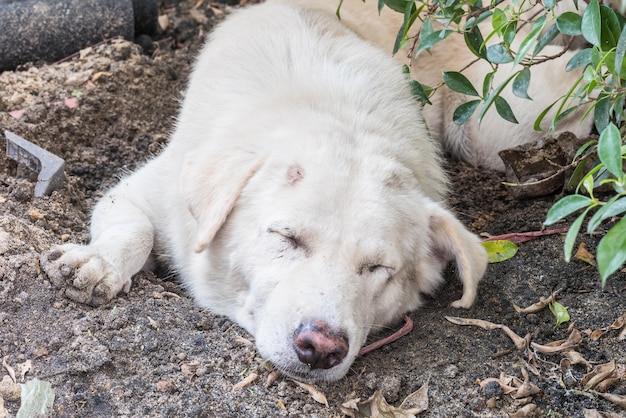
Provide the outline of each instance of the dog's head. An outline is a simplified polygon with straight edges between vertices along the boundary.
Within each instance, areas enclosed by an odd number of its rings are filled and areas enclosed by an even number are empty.
[[[477,237],[472,234],[443,206],[425,195],[414,172],[383,153],[330,151],[322,146],[317,149],[263,153],[234,149],[218,152],[207,158],[200,156],[189,158],[183,170],[183,192],[189,208],[198,223],[196,252],[232,286],[226,308],[217,311],[227,314],[254,334],[260,354],[287,375],[306,380],[336,380],[345,375],[372,329],[389,325],[420,305],[422,293],[432,293],[442,281],[442,271],[449,261],[455,262],[464,286],[463,296],[453,306],[469,307],[475,299],[477,285],[486,268],[486,255]],[[201,305],[214,308],[214,302],[202,301],[203,294],[195,294]],[[214,282],[206,285],[224,288],[225,284]]]

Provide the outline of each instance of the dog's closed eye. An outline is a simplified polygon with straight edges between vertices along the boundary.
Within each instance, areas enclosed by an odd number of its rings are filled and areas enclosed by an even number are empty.
[[[282,240],[284,242],[288,244],[290,249],[306,249],[303,240],[294,233],[291,229],[287,228],[280,228],[282,229],[274,228],[270,228],[266,231],[271,234],[275,234],[279,236]]]
[[[360,265],[358,269],[358,274],[362,276],[366,274],[384,274],[390,278],[392,276],[394,269],[391,267],[382,264],[370,263],[367,262]]]

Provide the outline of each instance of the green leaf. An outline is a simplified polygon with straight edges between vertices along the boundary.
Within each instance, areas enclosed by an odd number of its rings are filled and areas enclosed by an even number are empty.
[[[502,35],[502,38],[506,45],[510,47],[516,35],[517,27],[517,21],[511,21],[505,28]]]
[[[445,39],[449,35],[454,31],[451,30],[439,30],[432,33],[421,39],[418,47],[415,53],[417,55],[425,50],[429,50],[437,43]]]
[[[402,49],[405,44],[406,40],[405,35],[404,35],[406,31],[405,30],[406,25],[404,23],[400,28],[396,36],[394,43],[392,54],[394,55],[401,49]]]
[[[571,190],[577,187],[575,186],[580,183],[586,172],[585,161],[582,161],[576,165],[576,167],[570,178],[567,182],[565,186],[565,190]]]
[[[554,25],[553,23],[539,39],[537,43],[533,52],[533,56],[538,55],[542,51],[544,47],[550,44],[559,34],[559,30],[555,23]]]
[[[416,99],[422,103],[427,104],[432,104],[429,99],[422,85],[422,84],[415,80],[411,80],[410,83],[411,91],[413,95]]]
[[[622,197],[613,204],[609,206],[608,207],[607,211],[603,214],[602,219],[602,220],[607,219],[611,217],[619,215],[625,212],[626,212],[626,197]]]
[[[484,39],[477,25],[464,32],[464,37],[466,44],[471,52],[475,55],[480,58],[486,59],[486,52],[483,46]]]
[[[540,113],[536,119],[534,123],[533,128],[535,131],[542,131],[541,123],[547,114],[554,106],[560,99],[556,99],[558,100],[554,102],[548,106],[543,110]]]
[[[584,144],[578,149],[574,155],[573,160],[577,159],[584,154],[589,150],[595,145],[596,145],[597,141],[593,139],[591,139]]]
[[[612,110],[615,116],[615,123],[620,126],[623,125],[620,123],[624,121],[624,110],[626,103],[626,94],[619,94],[613,101]]]
[[[606,51],[613,49],[617,46],[617,41],[621,32],[621,26],[616,14],[612,9],[603,5],[600,5],[601,25],[601,48]]]
[[[514,65],[517,65],[523,59],[530,49],[538,37],[541,33],[546,23],[546,17],[547,16],[543,15],[536,20],[531,30],[521,43],[514,61]]]
[[[479,100],[473,100],[462,104],[456,108],[453,114],[453,122],[458,125],[461,125],[467,122],[477,108],[481,101]]]
[[[493,11],[489,10],[485,11],[478,16],[475,21],[470,18],[472,22],[472,24],[479,24],[484,21],[488,19],[493,15]],[[457,0],[447,0],[451,3],[455,3],[459,6],[459,1]],[[460,9],[456,9],[461,11],[460,16],[465,15],[465,13],[462,8]]]
[[[397,12],[402,13],[404,13],[407,1],[408,0],[379,0],[378,6],[379,10],[379,12],[382,8],[381,3],[383,3],[389,7]]]
[[[416,9],[414,1],[404,1],[405,8],[402,12],[404,16],[403,23],[400,28],[396,36],[393,49],[393,54],[395,54],[401,49],[405,47],[408,42],[408,32],[419,15],[422,9]]]
[[[505,261],[512,258],[517,254],[518,250],[518,246],[514,243],[510,241],[506,240],[494,240],[490,241],[486,241],[482,243],[483,247],[486,249],[488,256],[489,263],[495,263]]]
[[[512,123],[518,124],[519,123],[516,118],[510,106],[506,100],[500,96],[496,96],[494,102],[495,106],[498,113],[502,118]]]
[[[542,0],[542,2],[547,9],[549,10],[553,10],[556,4],[556,0]]]
[[[478,122],[480,126],[480,124],[484,116],[491,106],[496,100],[500,95],[502,91],[508,84],[518,73],[515,73],[512,75],[498,86],[497,88],[493,90],[489,96],[487,97],[478,117]]]
[[[570,226],[565,238],[564,245],[564,253],[565,259],[568,263],[571,259],[572,251],[583,221],[591,207],[588,207],[584,212],[580,214]]]
[[[608,277],[613,273],[619,269],[626,260],[626,218],[622,218],[617,224],[613,226],[601,240],[598,246],[596,256],[598,267],[602,281],[602,285],[604,286]]]
[[[610,120],[610,113],[611,103],[609,99],[609,96],[601,92],[595,104],[594,113],[594,118],[595,126],[598,132],[603,132],[608,125]]]
[[[591,0],[588,5],[583,14],[581,24],[581,30],[584,37],[588,42],[595,46],[600,46],[601,38],[601,18],[598,0]]]
[[[420,28],[420,38],[424,38],[433,33],[434,31],[431,20],[428,16],[423,22]]]
[[[619,195],[615,195],[608,201],[592,216],[588,222],[587,227],[587,233],[591,233],[595,231],[603,221],[614,216],[616,216],[626,212],[626,198]]]
[[[486,52],[487,60],[495,64],[503,64],[508,63],[513,61],[513,58],[511,54],[504,45],[500,44],[495,44],[488,47]]]
[[[614,67],[617,69],[622,69],[623,62],[626,50],[626,26],[624,26],[618,40],[615,57]]]
[[[622,142],[620,133],[617,127],[611,122],[601,133],[598,144],[598,156],[600,160],[610,172],[612,174],[618,179],[620,179],[624,176],[621,151],[621,146]]]
[[[591,205],[595,202],[588,197],[576,194],[564,197],[555,203],[549,210],[546,216],[546,220],[544,221],[544,225],[548,226],[585,207]]]
[[[491,88],[493,79],[495,74],[495,71],[488,73],[485,77],[483,81],[483,97],[487,97]]]
[[[497,31],[498,31],[499,35],[501,32],[501,28],[505,27],[508,22],[508,19],[506,15],[503,10],[499,8],[494,8],[491,20],[492,28]]]
[[[563,34],[571,36],[578,36],[582,35],[582,31],[581,27],[582,21],[582,17],[578,13],[570,12],[565,12],[558,16],[556,20],[556,25],[559,31]]]
[[[530,82],[531,72],[528,67],[524,67],[515,78],[513,81],[512,88],[513,94],[518,97],[532,100],[528,94],[528,90]]]
[[[567,63],[565,69],[568,72],[589,64],[592,62],[592,48],[587,48],[577,52]]]
[[[555,317],[556,319],[556,325],[557,327],[562,324],[570,320],[570,316],[567,310],[567,308],[555,300],[552,300],[549,305],[549,308]]]
[[[464,75],[459,72],[443,72],[442,74],[444,82],[450,89],[456,92],[467,95],[474,96],[480,96],[476,90],[468,79]]]
[[[594,189],[594,181],[593,172],[589,172],[583,179],[581,182],[582,188],[586,191],[588,195],[592,196]],[[593,167],[599,169],[602,167],[598,165],[599,166]]]

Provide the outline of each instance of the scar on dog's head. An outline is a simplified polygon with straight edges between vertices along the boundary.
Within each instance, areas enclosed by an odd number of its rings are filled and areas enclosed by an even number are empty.
[[[288,168],[287,173],[287,180],[289,185],[294,185],[302,179],[304,175],[304,171],[301,166],[297,164],[293,164]]]

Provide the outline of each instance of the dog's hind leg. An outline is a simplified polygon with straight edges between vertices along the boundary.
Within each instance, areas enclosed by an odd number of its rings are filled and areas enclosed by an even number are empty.
[[[153,247],[154,237],[154,227],[150,219],[147,207],[141,200],[141,179],[136,178],[138,173],[123,181],[103,197],[96,206],[92,215],[91,228],[91,242],[87,245],[66,244],[58,246],[40,256],[40,265],[54,284],[65,289],[65,295],[76,302],[98,305],[109,301],[121,291],[128,292],[131,285],[131,279],[146,263]]]

